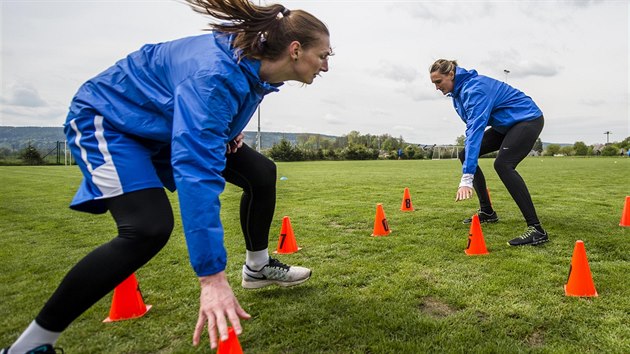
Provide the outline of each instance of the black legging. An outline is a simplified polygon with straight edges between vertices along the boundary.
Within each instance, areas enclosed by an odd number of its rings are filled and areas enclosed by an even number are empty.
[[[38,324],[50,331],[61,332],[73,321],[159,252],[167,242],[173,229],[173,213],[168,199],[163,189],[152,188],[128,193],[109,199],[107,205],[118,227],[118,236],[95,249],[76,264],[68,273],[36,318]]]
[[[245,144],[234,154],[228,154],[226,166],[223,175],[226,181],[243,189],[240,205],[240,221],[246,244],[246,249],[250,251],[259,251],[268,248],[269,231],[275,210],[276,196],[276,167],[275,163]]]
[[[515,168],[530,152],[544,125],[544,118],[542,116],[534,120],[517,123],[508,130],[506,134],[502,134],[491,128],[485,131],[482,140],[479,156],[495,151],[499,151],[494,163],[494,168],[519,208],[525,219],[527,225],[531,226],[539,223],[537,215],[530,194],[524,181]],[[477,167],[474,177],[473,186],[477,194],[481,211],[491,211],[492,208],[486,185],[486,181],[481,168]],[[459,153],[459,159],[463,164],[465,156],[465,149]]]
[[[36,318],[37,323],[47,330],[58,332],[63,331],[79,316],[157,254],[167,242],[173,229],[173,215],[171,206],[164,190],[152,188],[128,193],[107,200],[107,205],[118,227],[118,236],[89,253],[71,269]],[[248,250],[255,251],[267,248],[269,228],[272,220],[275,206],[275,192],[276,168],[273,162],[244,144],[236,153],[227,155],[227,164],[223,175],[227,181],[243,188],[240,211],[241,224]]]

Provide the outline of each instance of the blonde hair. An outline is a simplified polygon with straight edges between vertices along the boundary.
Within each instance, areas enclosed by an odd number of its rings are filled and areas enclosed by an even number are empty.
[[[236,34],[233,45],[237,48],[242,50],[242,56],[260,59],[268,59],[273,60],[279,58],[286,47],[293,41],[299,41],[303,48],[308,48],[320,40],[322,35],[329,36],[329,31],[325,24],[308,12],[301,10],[290,10],[279,4],[275,4],[267,6],[257,6],[247,0],[186,0],[194,11],[226,22],[209,24],[210,28],[220,32]]]
[[[430,70],[429,72],[432,73],[438,71],[439,74],[445,75],[451,72],[455,72],[455,69],[458,65],[456,61],[455,60],[439,59],[438,59],[431,65]]]

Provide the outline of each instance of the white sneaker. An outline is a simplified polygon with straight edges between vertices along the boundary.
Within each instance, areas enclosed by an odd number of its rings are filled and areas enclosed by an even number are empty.
[[[261,288],[273,284],[284,287],[294,286],[302,283],[308,280],[312,273],[310,269],[296,266],[289,266],[280,262],[276,259],[270,257],[268,264],[258,271],[251,270],[247,265],[243,265],[242,280],[242,287],[248,289]]]

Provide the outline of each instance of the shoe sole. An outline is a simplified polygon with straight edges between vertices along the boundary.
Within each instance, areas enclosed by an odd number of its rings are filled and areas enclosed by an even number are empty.
[[[531,245],[532,246],[537,246],[548,242],[549,240],[547,237],[546,239],[535,242],[519,244],[511,245],[508,240],[507,244],[510,246],[514,247]]]
[[[547,238],[544,239],[536,242],[534,242],[530,245],[535,246],[540,245],[548,242],[550,240]]]
[[[480,220],[480,223],[495,223],[499,221],[499,219],[493,219],[489,220]],[[468,221],[469,220],[464,220],[463,219],[462,224],[471,224],[472,222],[472,220]]]
[[[291,282],[286,282],[274,280],[270,280],[258,281],[250,282],[243,279],[241,284],[243,288],[248,289],[256,289],[261,288],[272,285],[276,285],[282,287],[289,287],[301,284],[309,280],[311,275],[306,278]]]

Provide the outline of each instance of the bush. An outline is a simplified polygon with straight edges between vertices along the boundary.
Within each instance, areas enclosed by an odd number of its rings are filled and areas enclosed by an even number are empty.
[[[604,156],[617,156],[619,153],[619,149],[617,146],[613,145],[606,145],[601,151],[601,155]]]
[[[343,159],[350,160],[374,160],[378,159],[378,150],[364,147],[366,146],[355,144],[351,144],[340,152]]]
[[[574,146],[573,147],[575,151],[575,155],[578,156],[584,156],[588,155],[588,151],[589,149],[584,142],[578,141],[574,144]]]
[[[559,153],[561,148],[560,145],[556,144],[549,144],[547,147],[547,148],[544,153],[544,156],[553,156]]]
[[[269,152],[269,156],[275,161],[282,161],[286,162],[291,161],[300,161],[304,160],[304,155],[301,150],[292,146],[287,140],[283,139],[277,144],[273,145]]]
[[[38,150],[29,143],[27,147],[22,150],[19,154],[19,158],[22,160],[25,165],[43,165],[44,161],[40,154]]]
[[[338,158],[336,151],[334,149],[331,149],[327,150],[325,154],[324,154],[326,159],[331,160],[337,160]]]
[[[562,146],[560,150],[560,154],[562,154],[566,156],[572,156],[576,154],[574,149],[573,146]]]
[[[424,159],[424,152],[419,146],[415,145],[410,145],[405,148],[403,156],[404,159]]]

